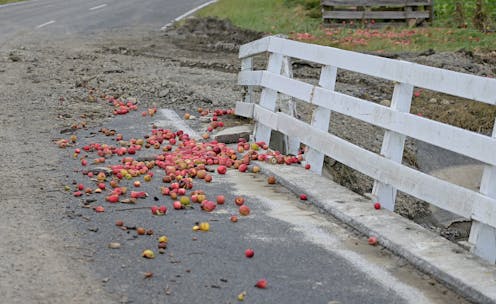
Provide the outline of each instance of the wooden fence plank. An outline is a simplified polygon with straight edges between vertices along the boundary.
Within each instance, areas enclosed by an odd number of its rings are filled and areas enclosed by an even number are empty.
[[[268,46],[268,51],[282,54],[287,56],[325,65],[329,65],[355,72],[366,74],[372,76],[397,82],[407,83],[414,86],[449,94],[494,105],[496,104],[496,79],[493,79],[462,73],[427,66],[409,62],[385,58],[328,47],[309,44],[272,37]]]
[[[294,99],[291,95],[280,94],[280,111],[284,112],[293,117],[297,117],[296,109],[296,105]],[[297,155],[299,151],[300,145],[300,140],[294,136],[284,135],[284,149],[287,154]],[[283,59],[282,72],[282,76],[289,78],[293,78],[293,75],[291,59],[290,57],[284,56]]]
[[[241,102],[237,102],[235,108],[235,114],[239,116],[242,116],[248,118],[253,118],[254,104],[254,103]]]
[[[325,154],[350,167],[384,183],[392,185],[396,188],[444,209],[465,217],[474,219],[492,226],[496,228],[496,200],[473,191],[447,182],[400,164],[357,146],[345,140],[326,132],[317,130],[305,123],[283,113],[272,113],[268,116],[269,111],[255,104],[254,115],[264,120],[260,123],[276,126],[278,131],[287,134],[292,134],[302,138],[302,142],[317,149]]]
[[[399,6],[403,7],[406,6],[417,6],[430,5],[433,3],[429,0],[420,1],[418,0],[321,0],[321,4],[325,6],[370,6],[368,7],[387,6],[392,7]]]
[[[354,97],[314,86],[301,81],[266,72],[258,71],[241,73],[239,79],[249,79],[251,84],[261,81],[257,85],[266,86],[285,94],[291,95],[299,99],[352,117],[401,134],[435,145],[492,165],[496,165],[496,139],[480,134],[407,113],[398,112],[377,104]],[[253,79],[248,75],[253,73]]]
[[[381,155],[397,163],[401,163],[404,149],[405,135],[386,129],[380,154]],[[413,86],[408,84],[398,83],[395,86],[391,105],[391,109],[396,111],[409,113],[413,94]],[[394,212],[394,208],[396,197],[396,189],[391,185],[385,184],[376,180],[373,187],[372,193],[385,208]]]
[[[271,111],[275,111],[278,92],[266,86],[262,91],[260,99],[260,106],[264,107]],[[271,132],[271,128],[268,127],[256,121],[255,128],[254,132],[256,141],[262,141],[270,144]],[[276,53],[272,53],[269,58],[267,70],[275,74],[280,74],[282,67],[283,59],[283,55]]]
[[[323,19],[425,19],[429,18],[430,14],[428,11],[339,11],[335,10],[331,11],[324,10],[322,13]]]
[[[328,108],[319,106],[317,109],[315,109],[312,115],[311,125],[317,129],[327,132],[329,131],[329,125],[331,116],[331,112]],[[320,86],[334,92],[337,75],[337,68],[332,66],[324,66],[322,68],[319,83]],[[306,156],[306,161],[311,165],[311,170],[317,173],[317,174],[321,174],[323,169],[324,157],[325,155],[321,152],[312,148],[310,148]]]
[[[469,237],[469,242],[475,245],[473,248],[475,254],[493,263],[496,263],[496,228],[480,222],[474,221],[472,224],[471,231]],[[496,166],[485,166],[480,187],[480,192],[483,194],[496,199]],[[493,127],[492,137],[496,139],[496,121]]]
[[[248,58],[243,58],[241,61],[241,71],[252,71],[253,69],[253,57],[246,57]],[[247,86],[244,98],[244,101],[249,103],[253,102],[253,87],[251,86]]]
[[[270,36],[269,37],[265,37],[251,42],[240,46],[239,55],[240,59],[262,53],[268,51],[268,47],[271,39],[275,38]]]

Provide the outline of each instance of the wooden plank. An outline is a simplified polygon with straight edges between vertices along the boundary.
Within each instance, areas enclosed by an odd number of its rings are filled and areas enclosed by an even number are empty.
[[[278,92],[268,87],[264,87],[262,91],[260,99],[260,106],[261,106],[273,112],[275,110]],[[283,57],[280,53],[272,53],[269,58],[267,69],[267,71],[271,72],[275,74],[280,74],[282,69]],[[271,133],[271,129],[265,125],[262,124],[257,121],[254,132],[256,141],[262,141],[270,144]]]
[[[414,86],[491,104],[496,105],[496,79],[492,79],[488,78],[436,68],[404,61],[390,59],[333,48],[272,37],[268,47],[270,52],[275,52],[291,57],[325,65],[329,65],[348,70],[357,72],[376,77],[398,82],[407,83]]]
[[[438,146],[492,165],[496,165],[496,139],[480,134],[407,113],[394,111],[387,107],[344,94],[317,87],[298,80],[292,79],[266,72],[248,72],[251,73],[262,73],[259,85],[266,86],[285,94],[291,95],[299,99],[355,118],[398,133]]]
[[[275,120],[279,131],[286,134],[292,134],[302,139],[302,142],[320,151],[346,165],[384,183],[389,184],[404,192],[431,203],[441,208],[467,218],[472,218],[496,228],[496,200],[465,188],[449,183],[390,160],[353,144],[332,134],[317,130],[305,123],[283,113],[270,113],[277,117],[259,117],[269,120],[261,122],[273,125]],[[255,104],[255,115],[264,109]]]
[[[314,111],[312,115],[311,125],[315,128],[322,131],[329,132],[329,125],[331,116],[331,112],[328,108],[319,106]],[[321,75],[319,81],[319,86],[320,86],[334,92],[337,75],[337,68],[332,66],[324,66],[321,71]],[[309,163],[312,171],[320,175],[322,173],[324,161],[324,154],[316,149],[310,148],[305,157],[308,164]]]
[[[242,116],[248,118],[253,118],[254,104],[254,103],[241,102],[237,102],[235,108],[235,115]]]
[[[280,111],[284,112],[293,117],[297,117],[296,109],[296,105],[292,96],[283,94],[280,94]],[[294,136],[285,135],[283,140],[284,142],[284,148],[285,153],[294,155],[298,154],[300,146],[300,140]],[[293,73],[292,69],[291,58],[284,56],[283,59],[282,71],[281,75],[288,78],[293,78]]]
[[[428,11],[342,11],[335,10],[331,11],[323,11],[322,15],[324,19],[427,19],[430,15]]]
[[[327,6],[367,6],[371,7],[384,6],[392,7],[401,6],[401,7],[408,6],[427,6],[433,3],[429,0],[420,1],[418,0],[322,0],[320,5]]]
[[[380,154],[385,157],[397,163],[401,163],[404,149],[405,135],[386,129]],[[407,113],[409,113],[413,94],[413,86],[408,84],[401,83],[397,83],[394,89],[391,106],[391,110]],[[385,184],[376,180],[373,187],[372,193],[383,206],[390,211],[394,211],[394,207],[397,193],[396,189],[391,185]]]
[[[473,221],[469,238],[470,243],[474,244],[473,252],[477,255],[492,263],[496,263],[496,228],[476,221]],[[480,191],[483,194],[496,199],[496,166],[485,166],[481,182]],[[493,127],[492,137],[496,139],[496,121]]]
[[[253,57],[246,57],[248,58],[243,58],[241,61],[241,71],[252,71],[253,69]],[[244,100],[246,102],[254,102],[253,99],[253,87],[251,86],[247,86],[246,88]]]
[[[253,86],[259,86],[262,82],[262,78],[264,75],[264,71],[241,71],[238,75],[238,85]]]
[[[270,42],[270,40],[274,37],[270,36],[269,37],[265,37],[240,46],[239,55],[240,59],[252,56],[258,54],[263,53],[268,51],[268,47]]]

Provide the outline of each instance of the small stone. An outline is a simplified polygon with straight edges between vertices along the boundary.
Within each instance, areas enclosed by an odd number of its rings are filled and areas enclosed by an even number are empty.
[[[168,89],[164,89],[166,90],[159,91],[161,92],[157,95],[162,98],[167,96],[168,95],[169,95],[170,90]]]
[[[111,249],[119,249],[121,246],[121,244],[117,242],[113,242],[109,243],[108,247]]]

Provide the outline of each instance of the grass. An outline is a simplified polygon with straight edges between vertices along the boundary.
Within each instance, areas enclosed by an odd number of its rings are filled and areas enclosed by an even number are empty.
[[[236,26],[273,34],[281,33],[290,36],[292,39],[358,51],[389,52],[414,51],[421,51],[431,49],[438,51],[450,51],[462,49],[471,50],[496,50],[496,34],[492,32],[484,33],[472,28],[457,28],[450,22],[453,12],[448,0],[438,0],[435,11],[439,10],[433,26],[415,28],[399,27],[389,27],[381,29],[370,29],[364,24],[347,24],[337,28],[323,28],[321,18],[315,15],[315,0],[220,0],[215,4],[210,6],[199,12],[199,16],[214,16],[231,20]],[[491,18],[496,18],[496,4],[489,3],[487,9]],[[470,21],[471,10],[469,5],[466,20]]]
[[[5,4],[16,2],[20,2],[25,0],[0,0],[0,5]]]

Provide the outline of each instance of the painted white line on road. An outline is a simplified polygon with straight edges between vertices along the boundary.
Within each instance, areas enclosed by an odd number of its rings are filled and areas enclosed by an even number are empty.
[[[185,18],[203,8],[216,2],[218,1],[216,0],[212,0],[197,7],[191,10],[176,18],[171,22],[165,25],[161,28],[161,30],[165,30],[171,26],[175,22],[177,22]]]
[[[50,21],[42,24],[41,24],[35,27],[38,29],[54,23],[56,22],[53,20]]]
[[[103,4],[96,6],[89,9],[90,11],[92,10],[96,10],[107,6],[107,4]]]

